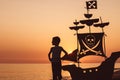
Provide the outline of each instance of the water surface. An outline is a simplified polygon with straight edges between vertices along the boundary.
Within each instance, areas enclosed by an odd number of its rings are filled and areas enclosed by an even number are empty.
[[[51,65],[49,64],[0,64],[0,80],[51,80],[52,78]],[[90,67],[94,67],[100,65],[97,63],[87,63],[85,64],[86,63],[82,64],[81,63],[81,67],[85,68]],[[65,79],[70,80],[70,76],[68,72],[66,71],[62,71],[62,74]],[[115,66],[115,68],[120,68],[120,62],[118,65],[118,62]]]

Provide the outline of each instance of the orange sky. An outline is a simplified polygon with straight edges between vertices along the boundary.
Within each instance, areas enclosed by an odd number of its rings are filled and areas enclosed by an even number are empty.
[[[0,62],[44,62],[48,61],[47,57],[49,50],[52,45],[51,44],[51,40],[53,36],[60,36],[61,40],[61,41],[60,45],[64,47],[65,50],[69,52],[75,49],[76,47],[76,36],[73,35],[74,31],[69,30],[69,26],[73,26],[72,22],[76,19],[78,20],[83,19],[85,19],[83,15],[86,11],[85,6],[85,1],[87,0],[0,0]],[[110,25],[104,28],[105,31],[107,35],[106,40],[107,55],[109,56],[111,52],[120,50],[120,42],[119,44],[120,38],[119,34],[120,26],[119,28],[120,22],[120,17],[119,12],[120,14],[119,6],[120,0],[114,0],[116,1],[110,0],[98,0],[98,9],[96,10],[92,10],[89,12],[94,13],[94,18],[98,18],[101,16],[103,20],[103,22],[105,21],[109,21]],[[82,60],[88,62],[87,60],[94,61],[95,61],[96,58],[93,60],[91,58],[87,58],[89,59]],[[88,32],[88,28],[84,29],[79,31],[84,32]],[[91,30],[96,32],[96,29]]]

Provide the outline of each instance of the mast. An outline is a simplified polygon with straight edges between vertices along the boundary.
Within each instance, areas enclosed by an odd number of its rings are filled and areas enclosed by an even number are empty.
[[[84,20],[80,20],[81,25],[82,24],[86,24],[89,28],[89,33],[91,33],[91,27],[93,24],[98,22],[99,20],[99,18],[91,19],[93,15],[94,14],[91,14],[89,13],[90,9],[97,9],[97,1],[95,0],[91,1],[86,1],[86,7],[87,13],[85,14],[84,15],[85,18],[87,18],[87,21],[86,19]]]
[[[78,23],[76,19],[75,22],[72,23],[76,26],[70,27],[68,27],[72,30],[75,30],[76,32],[76,36],[78,34],[78,30],[84,28],[84,26],[78,26],[79,22]],[[77,51],[78,49],[77,54],[77,58],[78,68],[80,66],[79,63],[80,63],[79,60],[79,46],[78,37],[77,39]]]
[[[93,25],[96,27],[100,27],[101,28],[103,33],[104,33],[103,39],[104,45],[104,52],[106,56],[106,52],[105,40],[105,36],[107,36],[104,32],[104,27],[109,25],[109,22],[105,22],[103,23],[101,16],[100,19],[101,23],[95,24]],[[104,57],[106,58],[108,57]]]

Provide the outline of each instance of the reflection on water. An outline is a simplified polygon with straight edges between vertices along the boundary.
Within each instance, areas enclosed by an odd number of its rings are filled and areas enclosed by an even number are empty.
[[[47,80],[51,78],[51,72],[50,65],[48,64],[0,64],[0,80]]]

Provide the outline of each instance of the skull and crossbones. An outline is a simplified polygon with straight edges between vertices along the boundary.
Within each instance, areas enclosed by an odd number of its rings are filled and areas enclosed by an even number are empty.
[[[101,54],[102,54],[101,51],[98,51],[94,50],[100,43],[100,39],[95,45],[95,40],[96,40],[94,36],[93,35],[89,35],[85,37],[85,43],[83,39],[82,41],[83,45],[88,49],[84,50],[83,48],[81,54],[86,54],[86,52],[90,51],[96,53],[96,55]]]
[[[92,48],[95,44],[95,37],[92,35],[88,35],[85,37],[85,41],[88,46],[88,47]]]

